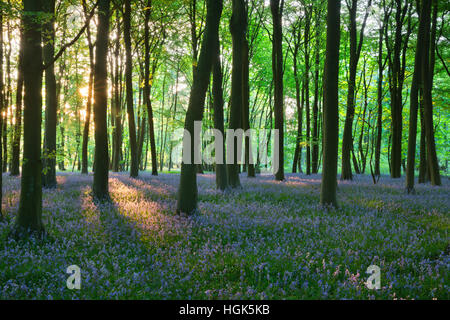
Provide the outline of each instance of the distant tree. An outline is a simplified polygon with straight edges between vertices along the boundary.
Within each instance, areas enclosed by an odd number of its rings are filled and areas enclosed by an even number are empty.
[[[23,50],[24,40],[22,26],[21,24],[20,29],[20,33],[19,48],[17,70],[16,100],[15,121],[13,130],[12,147],[12,159],[10,173],[13,176],[18,176],[20,173],[20,145],[22,133],[22,114],[23,92]]]
[[[347,100],[347,111],[345,121],[342,145],[342,165],[341,180],[352,180],[352,172],[350,158],[350,154],[353,148],[353,138],[352,134],[353,130],[353,121],[355,113],[355,97],[356,75],[357,67],[361,52],[364,35],[364,31],[369,13],[368,9],[371,5],[371,0],[369,0],[368,5],[359,34],[359,41],[357,38],[357,28],[356,21],[358,2],[357,0],[352,0],[346,4],[349,12],[349,31],[350,53]]]

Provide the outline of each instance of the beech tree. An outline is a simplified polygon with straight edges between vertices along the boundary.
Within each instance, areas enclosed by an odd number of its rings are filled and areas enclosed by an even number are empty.
[[[329,0],[327,7],[327,27],[326,50],[326,57],[323,81],[324,89],[324,100],[323,113],[324,111],[323,167],[320,202],[323,204],[337,206],[336,192],[337,186],[337,164],[339,123],[338,118],[338,89],[339,67],[340,26],[340,0]]]
[[[207,0],[207,14],[204,37],[202,41],[198,62],[197,69],[194,73],[194,77],[187,110],[186,115],[184,128],[190,135],[190,150],[183,150],[183,152],[190,152],[190,163],[182,163],[180,179],[180,183],[178,191],[177,212],[187,214],[191,214],[197,209],[197,192],[196,167],[194,163],[194,152],[195,148],[194,141],[194,121],[202,121],[206,93],[210,78],[210,74],[212,68],[218,40],[218,30],[222,9],[222,0]]]
[[[95,56],[94,83],[94,111],[95,133],[95,149],[93,191],[94,198],[101,200],[109,200],[108,177],[109,164],[108,147],[107,120],[107,53],[109,32],[110,0],[99,0],[98,5],[98,21],[96,45]]]
[[[20,198],[19,205],[19,209],[16,221],[16,235],[20,236],[26,233],[41,233],[45,230],[42,221],[42,173],[41,150],[42,78],[42,67],[43,63],[41,41],[42,38],[41,21],[40,17],[43,12],[42,0],[23,0],[23,65],[24,87],[24,109],[23,120],[24,126],[23,143],[23,155]]]
[[[272,66],[274,81],[274,103],[275,129],[279,131],[278,141],[275,141],[275,148],[278,148],[279,158],[278,170],[275,174],[275,179],[281,181],[285,179],[284,174],[284,115],[283,102],[284,98],[283,93],[283,63],[282,40],[282,20],[284,0],[271,0],[270,4],[272,16],[273,28],[272,57]]]

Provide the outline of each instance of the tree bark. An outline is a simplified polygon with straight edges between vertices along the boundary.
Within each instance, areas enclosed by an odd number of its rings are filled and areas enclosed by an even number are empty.
[[[337,207],[336,188],[337,190],[337,167],[339,120],[338,105],[338,88],[339,66],[340,25],[340,0],[329,0],[327,7],[327,26],[326,57],[323,81],[324,102],[323,107],[324,122],[323,129],[324,138],[323,153],[323,167],[320,202],[324,205],[331,205]]]
[[[219,130],[223,137],[225,137],[224,132],[224,117],[223,104],[224,106],[223,97],[223,87],[222,89],[223,76],[222,69],[220,61],[220,46],[217,40],[216,51],[214,55],[213,76],[213,82],[212,89],[213,99],[214,121],[214,129]],[[216,180],[216,184],[217,188],[223,191],[228,187],[228,183],[227,176],[225,160],[225,144],[222,138],[222,163],[216,163],[215,168]]]
[[[125,0],[124,25],[124,36],[126,56],[125,76],[126,78],[126,97],[128,120],[129,129],[130,159],[130,177],[137,178],[139,173],[139,165],[136,132],[136,127],[134,114],[133,99],[132,65],[131,30],[131,0]]]
[[[150,146],[151,152],[152,171],[152,175],[158,175],[157,164],[157,159],[155,138],[154,127],[153,110],[150,97],[150,87],[151,89],[150,80],[150,40],[149,23],[150,19],[151,9],[147,9],[145,12],[144,35],[145,56],[144,59],[145,68],[144,77],[144,102],[147,107],[147,112],[149,127]],[[152,4],[152,0],[147,0],[147,7],[151,8]],[[156,67],[156,64],[153,64],[152,78]]]
[[[348,90],[347,95],[347,109],[344,127],[342,146],[342,165],[341,180],[352,180],[352,170],[350,160],[351,153],[353,149],[353,137],[352,133],[353,127],[353,122],[355,111],[355,97],[356,75],[357,67],[361,52],[364,35],[364,31],[369,11],[367,10],[361,27],[358,42],[357,35],[356,15],[357,13],[357,0],[353,0],[348,7],[350,18],[350,29],[349,33],[350,39],[350,50]],[[371,0],[369,0],[368,7],[371,7]]]
[[[194,121],[202,121],[206,93],[208,86],[214,58],[215,47],[218,42],[218,31],[222,7],[222,0],[207,0],[207,14],[204,38],[203,38],[196,72],[195,72],[189,100],[188,108],[185,121],[185,131],[189,132],[190,136],[190,150],[183,150],[183,152],[190,152],[190,163],[182,163],[179,188],[178,192],[177,211],[179,213],[192,214],[197,208],[197,198],[198,194],[196,176],[196,170],[194,162],[194,149],[200,147],[194,145]]]
[[[40,17],[43,13],[42,2],[39,0],[23,0],[24,9],[23,22],[24,29],[23,58],[24,88],[24,140],[21,188],[19,207],[16,222],[16,235],[20,236],[23,232],[27,233],[34,232],[41,233],[45,230],[41,219],[42,215],[42,179],[41,144],[42,104],[42,63],[41,30]]]
[[[433,122],[433,107],[431,91],[432,92],[433,75],[431,72],[432,68],[430,63],[430,35],[431,11],[431,1],[424,1],[421,16],[424,21],[425,26],[424,37],[424,51],[422,61],[421,77],[423,89],[424,118],[426,137],[427,162],[429,169],[431,184],[437,186],[441,186],[441,181],[437,157],[436,151]],[[437,0],[435,0],[435,5],[437,5]],[[433,56],[436,52],[431,53]]]
[[[95,199],[100,200],[109,200],[108,177],[109,164],[108,147],[107,118],[107,57],[109,30],[110,0],[99,0],[98,9],[98,25],[95,56],[94,83],[94,112],[95,134],[95,151],[94,160],[95,164],[93,184],[93,194]]]
[[[86,116],[83,130],[82,153],[82,165],[81,174],[88,174],[88,153],[89,133],[89,129],[91,117],[92,101],[92,95],[94,72],[94,46],[91,40],[90,21],[86,29],[89,51],[90,71],[89,75],[88,92],[86,108]],[[86,4],[86,0],[83,0],[83,8],[86,19],[87,19],[88,15]]]
[[[244,64],[242,52],[244,49],[245,33],[247,26],[247,16],[245,10],[244,0],[232,0],[232,16],[230,22],[230,30],[232,38],[232,72],[231,95],[231,99],[229,123],[229,128],[235,130],[242,129],[243,91],[243,64]],[[237,138],[234,136],[233,151],[233,159],[227,159],[227,167],[228,183],[231,188],[236,188],[241,186],[239,176],[239,164],[237,142]]]
[[[43,186],[47,188],[54,188],[57,186],[56,175],[56,141],[57,119],[57,92],[54,68],[54,63],[51,63],[45,70],[45,100],[46,104],[45,113],[45,132],[43,158]],[[44,11],[49,15],[49,17],[43,27],[44,33],[44,43],[43,54],[44,64],[46,65],[53,61],[54,55],[54,50],[55,32],[54,28],[55,18],[55,0],[43,0]]]
[[[279,155],[278,159],[274,159],[274,161],[278,161],[278,169],[275,173],[275,180],[280,181],[285,180],[284,171],[284,117],[283,102],[284,98],[283,93],[283,63],[282,40],[282,19],[284,0],[271,0],[270,2],[273,25],[272,62],[272,66],[274,81],[274,104],[275,130],[279,131],[278,141],[275,141],[273,153],[278,153]]]

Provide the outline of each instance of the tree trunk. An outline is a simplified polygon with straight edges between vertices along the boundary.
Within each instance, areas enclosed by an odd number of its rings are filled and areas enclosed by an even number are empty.
[[[432,97],[431,93],[432,89],[433,74],[431,73],[430,62],[430,39],[431,5],[431,1],[425,1],[422,6],[423,6],[421,15],[421,19],[423,19],[425,24],[424,49],[421,72],[422,72],[421,77],[423,89],[424,115],[424,119],[426,136],[427,163],[429,168],[431,184],[437,186],[441,186],[441,181],[437,157],[436,151],[433,122],[433,110]],[[435,5],[437,5],[437,0],[434,1]],[[431,53],[433,56],[436,52]]]
[[[243,92],[242,88],[243,78],[243,58],[242,51],[244,50],[245,32],[247,25],[247,17],[245,9],[245,5],[243,0],[232,0],[232,16],[230,22],[230,30],[232,38],[232,72],[231,95],[231,99],[229,123],[229,128],[235,130],[242,128]],[[238,156],[238,147],[237,138],[233,136],[233,159],[227,159],[227,168],[228,182],[230,187],[235,188],[240,187],[239,171]],[[229,151],[230,146],[227,146],[227,154]]]
[[[278,167],[275,173],[275,180],[280,181],[285,180],[284,171],[284,117],[283,102],[284,98],[283,93],[283,63],[282,40],[282,19],[284,0],[272,0],[270,2],[273,25],[272,62],[272,66],[274,81],[274,104],[275,130],[279,131],[278,141],[275,141],[273,153],[278,154],[278,159],[274,158],[274,163],[278,162]]]
[[[21,25],[20,36],[20,42],[18,62],[17,71],[17,84],[16,99],[15,122],[13,136],[12,157],[11,176],[18,176],[20,173],[20,146],[22,131],[22,114],[23,92],[23,52],[24,40],[23,31]]]
[[[327,26],[326,57],[323,81],[324,102],[323,107],[324,122],[323,129],[324,138],[323,151],[323,168],[320,204],[337,206],[336,190],[337,188],[337,161],[339,137],[338,89],[339,64],[340,26],[340,0],[329,0],[327,7]]]
[[[89,131],[90,121],[91,117],[92,101],[92,93],[94,73],[94,46],[92,43],[91,39],[90,22],[86,29],[89,51],[90,71],[89,75],[88,92],[86,110],[86,115],[83,132],[82,153],[82,163],[81,174],[88,174],[88,153]],[[88,14],[86,5],[85,0],[83,0],[83,6],[84,14],[86,19],[88,18]]]
[[[357,35],[356,17],[357,11],[357,0],[353,0],[348,7],[350,18],[350,25],[349,29],[350,45],[349,78],[348,82],[347,103],[347,109],[344,127],[342,146],[342,165],[341,180],[352,180],[352,172],[350,160],[351,153],[353,150],[353,136],[352,134],[353,122],[355,111],[355,95],[356,73],[364,36],[364,30],[369,11],[367,9],[360,32],[359,39],[358,42]],[[369,0],[368,7],[371,5],[371,0]]]
[[[214,55],[213,70],[213,81],[212,90],[213,98],[214,120],[214,128],[222,133],[222,137],[225,137],[224,133],[224,129],[223,92],[222,84],[223,80],[223,76],[222,69],[220,61],[220,45],[218,40],[216,46],[216,51]],[[226,170],[225,157],[225,145],[222,138],[222,156],[221,163],[217,163],[217,158],[215,168],[216,180],[216,184],[217,188],[223,191],[228,187],[227,174]]]
[[[109,200],[108,181],[109,160],[108,151],[107,116],[107,57],[109,30],[110,0],[99,0],[98,9],[98,25],[95,55],[94,84],[94,112],[95,134],[95,167],[93,185],[93,196],[98,200]]]
[[[305,8],[306,21],[305,28],[304,40],[305,60],[304,88],[305,92],[305,109],[306,131],[306,174],[309,175],[311,174],[311,142],[310,135],[311,137],[310,120],[310,111],[309,88],[309,77],[310,67],[309,54],[310,30],[311,14],[312,10],[310,7],[309,10]]]
[[[423,50],[425,34],[425,26],[423,16],[421,19],[422,10],[419,6],[417,9],[419,13],[419,25],[416,48],[415,55],[414,70],[410,93],[410,109],[409,126],[408,149],[407,159],[406,180],[406,189],[407,193],[414,193],[414,181],[415,159],[417,128],[417,122],[419,98],[419,86],[422,82],[421,77],[421,70],[423,59]]]
[[[24,144],[20,200],[16,223],[17,230],[16,235],[18,236],[23,232],[34,232],[41,233],[45,230],[41,220],[42,214],[42,179],[41,144],[42,102],[42,67],[41,26],[39,21],[42,14],[42,3],[38,0],[23,0],[24,9],[23,22],[24,29],[23,58],[24,88]]]
[[[126,56],[125,76],[126,78],[126,98],[128,118],[129,131],[130,157],[130,177],[137,178],[139,173],[139,165],[136,134],[136,127],[134,114],[133,99],[132,65],[131,30],[131,0],[125,0],[124,25],[124,36]]]
[[[319,29],[321,17],[320,16],[320,11],[318,10],[316,17],[315,35],[316,39],[315,48],[315,76],[314,91],[313,114],[313,121],[312,144],[312,154],[311,160],[312,172],[313,174],[318,172],[319,143],[318,120],[318,113],[319,91],[319,79],[320,57],[320,31]]]
[[[198,194],[196,176],[196,170],[194,162],[194,150],[200,146],[194,145],[194,141],[197,140],[194,136],[194,121],[202,121],[206,93],[210,79],[210,75],[213,63],[216,44],[218,43],[218,31],[222,7],[222,0],[207,0],[207,14],[204,38],[203,38],[198,62],[197,69],[194,75],[185,122],[185,135],[188,131],[191,137],[187,137],[190,141],[190,150],[186,150],[183,145],[183,153],[189,153],[190,163],[183,162],[181,168],[180,183],[178,193],[177,212],[181,213],[190,214],[196,210],[197,206],[197,196]]]
[[[378,61],[378,69],[377,92],[377,111],[376,138],[375,157],[374,174],[379,177],[380,173],[380,160],[381,152],[382,130],[382,125],[383,103],[383,72],[384,68],[383,59],[383,35],[385,23],[384,22],[379,32],[378,55],[377,59]],[[384,20],[386,22],[386,16]]]
[[[1,5],[0,7],[0,113],[3,113],[4,107],[4,96],[3,69],[3,9]],[[2,202],[2,198],[3,194],[2,189],[3,184],[2,183],[2,174],[0,174],[0,221],[4,220],[3,219],[2,208],[1,204]],[[1,151],[0,153],[0,164],[1,162],[3,157],[3,153]],[[0,119],[0,128],[2,123],[1,122],[1,116]],[[1,133],[0,135],[0,141],[1,139]]]
[[[158,175],[157,162],[156,147],[154,129],[153,110],[150,97],[150,46],[149,23],[150,19],[151,9],[147,9],[149,10],[145,10],[144,37],[145,54],[144,61],[145,66],[144,83],[144,102],[147,107],[147,111],[149,127],[150,145],[151,153],[152,171],[152,175]],[[147,7],[151,8],[152,2],[151,0],[147,0]],[[153,76],[156,67],[155,63],[154,65],[152,75]]]
[[[55,18],[55,0],[44,0],[43,2],[44,10],[50,17],[43,27],[44,33],[43,39],[44,45],[43,52],[44,64],[49,65],[45,70],[45,100],[46,104],[45,113],[45,132],[43,158],[43,174],[42,178],[43,186],[47,188],[53,188],[57,186],[56,175],[56,144],[57,110],[57,92],[54,68],[54,63],[51,63],[54,56],[54,48],[55,32],[54,28]]]

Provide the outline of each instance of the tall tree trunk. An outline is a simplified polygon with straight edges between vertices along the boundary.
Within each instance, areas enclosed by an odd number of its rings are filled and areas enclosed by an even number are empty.
[[[222,7],[222,0],[207,0],[207,14],[205,32],[202,43],[197,68],[193,80],[185,122],[185,134],[188,132],[190,136],[185,138],[190,140],[190,150],[186,150],[183,145],[183,153],[188,152],[190,163],[183,162],[181,168],[180,183],[178,193],[177,212],[181,213],[190,214],[196,210],[198,192],[197,188],[196,171],[194,161],[194,150],[200,146],[193,144],[197,137],[194,137],[194,121],[202,121],[206,93],[210,79],[210,75],[213,63],[215,48],[218,42],[218,31]]]
[[[408,149],[407,159],[406,180],[406,189],[407,193],[414,193],[414,181],[415,159],[417,128],[417,120],[419,105],[419,86],[422,82],[421,77],[421,70],[423,59],[423,51],[425,35],[425,20],[422,16],[422,10],[420,6],[418,6],[419,20],[419,26],[416,47],[415,55],[414,70],[410,93],[410,109],[409,126]]]
[[[223,97],[223,87],[222,89],[223,76],[222,69],[220,61],[220,45],[218,40],[216,46],[216,51],[214,55],[213,70],[213,83],[212,87],[214,116],[214,128],[219,131],[222,135],[222,142],[221,146],[222,150],[222,158],[219,164],[216,158],[215,170],[216,178],[216,184],[217,188],[221,190],[225,190],[228,186],[226,167],[225,160],[225,145],[223,140],[224,134],[224,117],[223,104],[224,106]]]
[[[382,130],[382,125],[383,103],[383,72],[384,68],[383,57],[383,35],[385,24],[384,22],[379,31],[378,55],[377,59],[378,65],[377,95],[377,112],[376,135],[375,158],[374,171],[374,175],[379,176],[380,174],[380,160],[381,152]],[[385,19],[383,21],[386,21],[386,17]]]
[[[424,114],[426,138],[427,161],[429,168],[431,184],[437,186],[441,185],[441,181],[437,157],[436,151],[433,122],[433,119],[432,88],[433,75],[430,70],[434,69],[430,65],[430,40],[431,6],[431,1],[424,1],[421,16],[425,25],[424,50],[422,62],[421,75],[423,90]],[[434,4],[437,5],[437,0],[434,0]],[[434,55],[434,50],[431,54]]]
[[[133,98],[132,66],[131,29],[131,0],[125,0],[124,25],[124,36],[126,55],[126,69],[125,73],[126,81],[126,98],[129,130],[130,158],[130,177],[137,178],[139,173],[139,165],[137,145],[135,119],[134,115]]]
[[[107,114],[107,55],[109,31],[110,0],[99,0],[98,7],[98,25],[95,55],[94,84],[94,112],[95,134],[95,151],[94,160],[95,164],[93,184],[93,196],[98,200],[109,200],[108,179],[109,160],[108,151]]]
[[[250,106],[249,99],[250,95],[249,76],[249,65],[250,61],[249,56],[249,48],[248,41],[245,37],[244,41],[243,60],[244,61],[243,68],[243,130],[246,131],[250,128]],[[248,177],[255,177],[255,171],[253,162],[253,158],[251,144],[251,137],[246,135],[245,138],[245,165],[248,169],[247,171]]]
[[[243,57],[242,52],[244,49],[245,33],[247,26],[247,18],[244,0],[232,0],[232,16],[230,22],[230,30],[232,38],[232,72],[231,95],[231,101],[229,121],[229,128],[235,130],[242,128],[243,92],[242,88],[243,78]],[[231,139],[233,139],[233,159],[227,159],[227,173],[229,186],[233,188],[240,187],[239,171],[238,156],[241,150],[238,150],[238,142],[236,136]],[[228,149],[232,146],[227,145],[227,153],[230,152]]]
[[[0,113],[3,113],[4,107],[4,96],[3,69],[3,15],[3,8],[4,7],[0,6]],[[2,188],[3,184],[2,183],[2,174],[0,174],[0,221],[3,221],[2,206],[1,207],[2,200],[2,195],[3,197]],[[0,164],[4,153],[0,152]],[[1,116],[0,118],[0,128],[1,126]],[[1,133],[0,135],[0,140],[1,138]]]
[[[16,101],[15,118],[16,120],[14,126],[13,136],[12,159],[12,164],[10,172],[12,176],[18,176],[20,173],[20,146],[22,131],[22,114],[23,92],[23,54],[24,38],[23,33],[22,26],[21,24],[20,31],[20,41],[18,62],[17,71],[17,82]]]
[[[284,115],[283,102],[284,98],[283,93],[283,63],[282,40],[282,19],[284,0],[272,0],[270,2],[273,25],[272,62],[272,66],[274,81],[274,106],[275,126],[275,130],[278,130],[278,141],[275,141],[273,153],[276,155],[278,152],[278,159],[274,158],[274,162],[278,161],[278,168],[275,174],[275,180],[280,181],[285,180],[284,171]]]
[[[305,15],[306,22],[305,22],[304,45],[305,68],[304,79],[304,84],[303,82],[305,92],[304,96],[305,102],[305,109],[306,131],[306,174],[309,175],[311,174],[311,142],[310,135],[311,137],[310,120],[310,109],[309,88],[310,56],[309,58],[310,29],[312,10],[310,6],[309,9],[305,8]]]
[[[403,107],[402,102],[402,91],[404,79],[405,64],[404,63],[407,44],[411,28],[411,8],[407,1],[403,7],[401,0],[395,0],[396,9],[395,20],[394,43],[393,50],[390,47],[387,35],[385,37],[388,53],[389,60],[390,78],[391,110],[392,125],[391,158],[390,172],[392,178],[399,178],[401,174],[402,142],[402,132],[403,120],[402,111]],[[405,24],[405,17],[409,10],[408,21],[408,26],[406,31],[406,35],[404,35],[403,25]]]
[[[83,130],[82,153],[82,165],[81,174],[88,174],[88,153],[89,131],[90,121],[91,117],[92,101],[92,95],[94,72],[94,46],[91,40],[90,21],[86,29],[89,51],[90,71],[89,76],[88,91],[86,109],[86,116]],[[82,0],[83,8],[86,19],[88,18],[88,13],[86,5],[86,0]]]
[[[115,57],[114,84],[114,102],[111,109],[112,115],[111,120],[113,123],[113,131],[112,162],[112,172],[118,172],[121,170],[122,152],[122,110],[121,99],[120,86],[122,79],[121,67],[119,63],[120,47],[120,23],[119,14],[120,10],[118,8],[116,11],[116,28],[115,51]]]
[[[301,90],[300,89],[300,81],[298,73],[298,67],[297,63],[299,48],[300,50],[301,29],[300,25],[296,25],[293,30],[294,42],[294,47],[292,51],[293,57],[293,70],[295,83],[296,95],[297,119],[297,128],[296,145],[294,153],[292,172],[295,173],[297,172],[297,166],[301,173],[301,152],[302,126],[303,110],[303,106],[300,101]]]
[[[313,114],[313,121],[312,144],[312,155],[311,159],[312,173],[318,173],[319,142],[318,121],[318,105],[320,97],[319,96],[319,79],[320,57],[320,29],[319,31],[321,21],[320,12],[320,8],[315,17],[316,21],[315,32],[316,41],[315,46],[315,64],[314,91]]]
[[[158,175],[157,162],[156,147],[154,129],[153,110],[150,97],[150,46],[149,23],[150,19],[151,9],[149,9],[145,11],[144,36],[145,55],[144,60],[145,67],[144,82],[144,103],[147,107],[147,111],[149,126],[150,147],[151,151],[152,175]],[[147,0],[147,7],[151,8],[152,4],[152,0]],[[152,78],[154,73],[152,72]],[[156,66],[155,64],[153,70]]]
[[[45,100],[46,104],[45,113],[45,132],[43,158],[43,174],[42,178],[43,186],[47,188],[53,188],[57,186],[56,175],[56,140],[57,118],[57,92],[54,68],[54,63],[51,63],[54,56],[54,48],[55,32],[54,28],[55,18],[55,0],[42,0],[43,2],[44,11],[50,16],[43,27],[44,33],[43,40],[44,44],[43,53],[43,57],[45,65],[49,65],[45,70]]]
[[[320,204],[337,206],[336,190],[337,188],[337,163],[339,131],[338,92],[339,62],[340,28],[340,0],[329,0],[327,7],[327,26],[326,57],[323,84],[324,101],[323,108],[324,121],[323,130],[324,137],[323,152],[323,168]]]
[[[353,150],[353,138],[352,134],[353,122],[355,111],[355,97],[356,73],[364,36],[364,31],[369,11],[367,8],[361,28],[358,42],[357,35],[356,15],[357,13],[357,0],[352,0],[348,7],[350,18],[349,34],[350,38],[350,56],[348,81],[347,104],[347,109],[344,127],[342,146],[342,165],[341,180],[352,180],[352,172],[350,160],[351,153]],[[371,7],[371,0],[369,0],[368,7]]]
[[[42,104],[42,64],[41,29],[40,18],[43,12],[42,4],[40,0],[23,0],[24,7],[23,22],[24,29],[23,58],[24,88],[24,144],[20,199],[19,204],[19,209],[16,220],[17,236],[24,232],[36,232],[41,233],[45,230],[41,219],[42,215],[42,179],[41,144]]]

